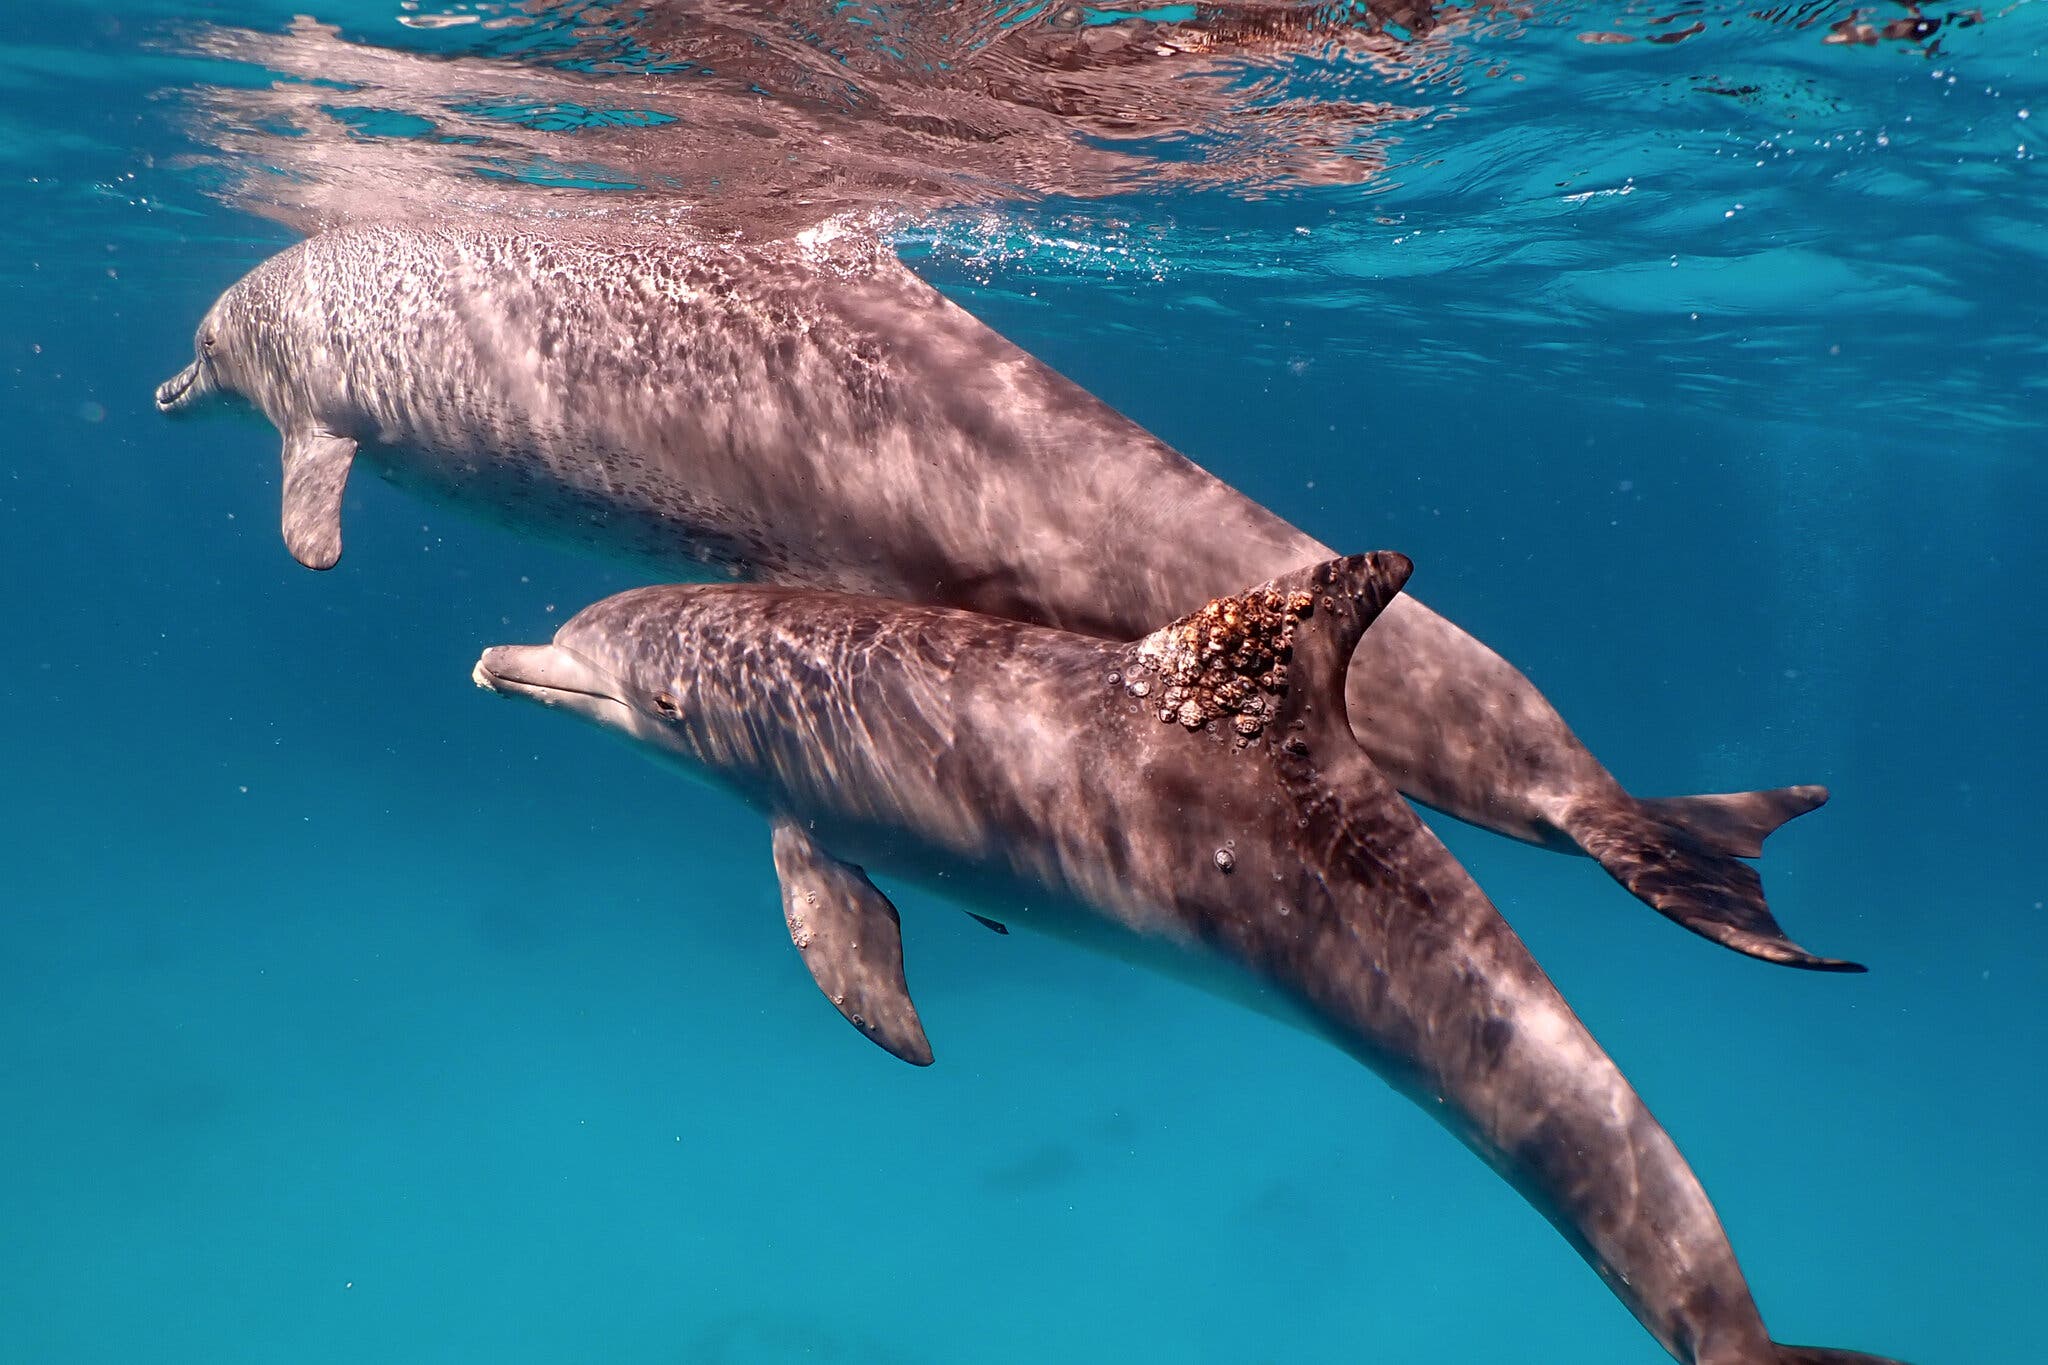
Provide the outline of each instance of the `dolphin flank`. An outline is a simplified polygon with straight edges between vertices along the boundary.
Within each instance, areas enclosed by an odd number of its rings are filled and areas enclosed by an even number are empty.
[[[651,565],[667,577],[731,576],[938,604],[1121,639],[1227,592],[1329,556],[1329,549],[1223,483],[958,308],[872,242],[806,240],[753,246],[693,244],[666,229],[562,220],[535,231],[481,222],[390,224],[325,232],[266,261],[224,293],[199,325],[193,362],[157,390],[162,410],[183,413],[232,395],[254,404],[283,434],[283,536],[306,566],[329,569],[341,556],[340,505],[353,464],[513,526]],[[1757,958],[1811,969],[1860,970],[1792,943],[1769,912],[1752,858],[1772,829],[1827,799],[1822,787],[1644,801],[1625,792],[1527,679],[1477,639],[1404,596],[1361,646],[1347,681],[1356,736],[1401,791],[1432,807],[1523,841],[1588,853],[1640,898],[1691,930]]]
[[[1673,1357],[1690,1365],[1884,1365],[1876,1358],[1771,1343],[1714,1208],[1675,1146],[1492,905],[1353,740],[1345,699],[1346,666],[1368,625],[1393,602],[1411,567],[1401,555],[1375,554],[1318,564],[1218,601],[1134,643],[1122,644],[960,612],[810,591],[753,586],[666,586],[627,591],[579,612],[548,645],[488,649],[474,670],[480,686],[580,714],[728,787],[767,815],[789,932],[818,985],[852,1025],[899,1058],[929,1064],[933,1051],[907,987],[898,914],[868,871],[912,879],[1003,923],[1047,931],[1172,972],[1300,1025],[1345,1049],[1438,1118],[1547,1216]]]

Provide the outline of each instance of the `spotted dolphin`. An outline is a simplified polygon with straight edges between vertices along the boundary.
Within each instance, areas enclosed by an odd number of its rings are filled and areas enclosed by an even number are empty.
[[[946,605],[1122,639],[1236,588],[1330,556],[1329,549],[1210,474],[951,303],[873,243],[806,239],[770,245],[705,245],[643,228],[563,220],[538,227],[472,221],[362,226],[320,234],[264,262],[224,293],[198,326],[194,361],[157,391],[160,408],[179,413],[231,395],[252,403],[283,433],[283,537],[301,563],[327,569],[341,554],[340,504],[353,464],[513,526],[644,563],[668,577],[737,577]],[[1538,845],[1589,853],[1635,894],[1681,925],[1744,953],[1797,967],[1858,970],[1793,944],[1770,913],[1752,859],[1777,825],[1826,801],[1821,786],[1645,801],[1629,795],[1522,673],[1459,627],[1404,595],[1365,641],[1349,675],[1351,714],[1364,747],[1404,794],[1453,816]]]
[[[1677,1149],[1489,900],[1354,742],[1345,697],[1347,661],[1411,570],[1404,556],[1382,553],[1322,563],[1221,600],[1130,644],[949,610],[757,584],[660,586],[627,591],[581,611],[546,645],[490,648],[474,668],[481,687],[575,713],[725,786],[767,815],[788,930],[817,983],[850,1023],[896,1056],[925,1065],[934,1055],[906,983],[899,913],[869,874],[912,880],[989,919],[1071,938],[1221,990],[1336,1043],[1440,1120],[1548,1217],[1674,1358],[1690,1365],[1881,1365],[1877,1358],[1773,1344],[1712,1205]]]

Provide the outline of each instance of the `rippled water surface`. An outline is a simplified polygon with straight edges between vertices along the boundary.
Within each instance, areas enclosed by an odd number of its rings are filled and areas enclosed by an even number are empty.
[[[2048,5],[1175,5],[368,3],[127,1],[0,8],[0,571],[11,588],[0,660],[0,1227],[0,1361],[1497,1361],[1648,1365],[1660,1353],[1563,1241],[1486,1169],[1371,1075],[1322,1045],[1172,983],[1023,934],[998,939],[929,898],[898,897],[936,1067],[914,1072],[864,1044],[820,1001],[789,948],[759,818],[572,726],[480,697],[468,671],[482,645],[539,638],[632,573],[516,538],[361,478],[348,493],[349,557],[329,576],[300,570],[278,543],[276,434],[256,421],[171,425],[149,403],[220,288],[299,235],[361,220],[454,212],[545,223],[605,215],[700,239],[876,236],[986,322],[1327,543],[1410,553],[1418,593],[1525,669],[1631,789],[1658,794],[1827,781],[1835,801],[1773,840],[1764,868],[1778,913],[1801,939],[1872,965],[1857,979],[1779,972],[1713,949],[1641,909],[1595,868],[1442,821],[1438,826],[1671,1130],[1718,1204],[1774,1333],[1938,1365],[2006,1365],[2038,1355],[2048,934],[2042,861],[2048,389]]]

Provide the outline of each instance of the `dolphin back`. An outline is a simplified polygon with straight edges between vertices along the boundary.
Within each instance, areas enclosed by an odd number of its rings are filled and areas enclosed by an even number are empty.
[[[1896,1365],[1881,1358],[1772,1344],[1716,1212],[1676,1146],[1483,893],[1386,779],[1353,735],[1346,699],[1348,666],[1360,640],[1410,576],[1406,557],[1383,553],[1326,561],[1211,606],[1141,643],[1140,653],[1188,665],[1170,670],[1160,718],[1196,722],[1212,704],[1237,702],[1243,689],[1222,675],[1260,641],[1272,642],[1279,666],[1256,677],[1264,696],[1237,704],[1239,737],[1263,744],[1287,804],[1298,867],[1284,919],[1237,935],[1231,948],[1249,970],[1293,995],[1330,1040],[1366,1063],[1446,1125],[1550,1220],[1669,1352],[1688,1365]],[[1278,627],[1260,614],[1278,607]]]

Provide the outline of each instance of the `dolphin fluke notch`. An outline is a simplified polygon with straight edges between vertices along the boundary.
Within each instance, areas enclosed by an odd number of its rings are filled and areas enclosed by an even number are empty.
[[[899,916],[894,906],[859,868],[833,857],[794,821],[779,817],[773,826],[773,855],[790,935],[822,992],[851,1024],[895,1057],[921,1067],[935,1060],[905,981]]]
[[[1795,1346],[1773,1343],[1777,1353],[1777,1365],[1906,1365],[1906,1363],[1891,1358],[1834,1349]]]
[[[1794,787],[1772,791],[1642,802],[1619,792],[1578,802],[1562,821],[1565,832],[1632,893],[1684,928],[1743,954],[1782,965],[1817,971],[1862,972],[1862,964],[1813,954],[1789,938],[1768,908],[1759,874],[1740,858],[1759,852],[1762,838],[1786,819],[1816,807],[1827,798],[1824,787]]]

